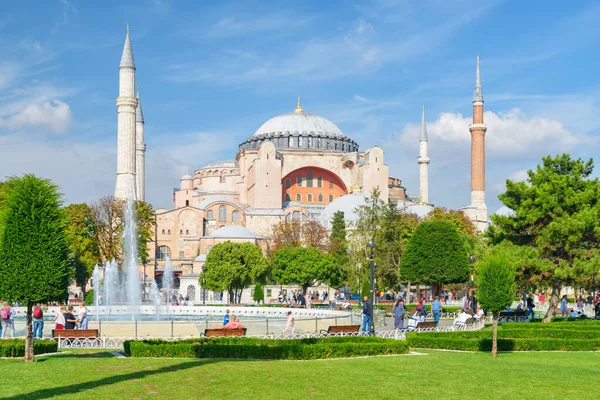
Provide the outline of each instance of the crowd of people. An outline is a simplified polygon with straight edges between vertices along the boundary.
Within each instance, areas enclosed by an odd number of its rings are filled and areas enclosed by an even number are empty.
[[[61,306],[59,312],[58,311],[50,323],[55,325],[55,330],[72,329],[88,329],[88,309],[83,301],[78,309],[77,316],[74,315],[74,308],[72,305],[66,306]],[[14,319],[16,315],[13,305],[10,303],[0,305],[0,316],[2,321],[0,337],[5,338],[11,338],[15,336],[15,330]],[[41,339],[43,335],[44,321],[44,315],[48,308],[38,303],[33,309],[32,315],[33,325],[33,335],[34,339]]]

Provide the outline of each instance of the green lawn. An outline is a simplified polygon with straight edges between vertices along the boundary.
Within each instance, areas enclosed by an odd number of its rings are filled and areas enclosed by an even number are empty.
[[[21,399],[21,398],[44,399],[53,397],[81,399],[162,399],[233,398],[240,399],[349,398],[409,399],[413,398],[510,399],[581,399],[596,398],[600,394],[599,353],[504,353],[494,360],[486,353],[470,353],[423,351],[426,356],[401,356],[343,360],[295,361],[254,361],[116,358],[106,352],[80,352],[40,358],[33,364],[25,364],[19,360],[0,360],[0,398]]]

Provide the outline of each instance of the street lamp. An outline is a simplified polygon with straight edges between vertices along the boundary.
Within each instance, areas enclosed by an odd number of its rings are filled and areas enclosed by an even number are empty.
[[[474,287],[474,274],[473,267],[476,260],[476,256],[470,255],[469,259],[470,267],[470,279],[468,285],[468,298],[469,306],[474,313],[477,310],[473,310],[474,302],[473,303],[474,297],[472,291]]]
[[[374,320],[375,290],[374,263],[374,252],[377,247],[375,243],[372,239],[368,242],[367,246],[369,253],[370,277],[370,291],[371,307],[370,330],[370,335],[374,336],[375,331]]]

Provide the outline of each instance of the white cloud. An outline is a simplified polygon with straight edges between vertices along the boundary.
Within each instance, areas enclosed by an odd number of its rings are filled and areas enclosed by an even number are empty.
[[[525,170],[518,170],[511,174],[508,178],[510,180],[514,182],[521,182],[526,181],[529,177],[528,172]]]
[[[31,103],[27,104],[19,111],[4,117],[0,119],[0,127],[10,131],[17,131],[30,128],[35,128],[49,131],[53,133],[65,133],[69,131],[73,121],[72,113],[69,105],[59,100],[53,100],[40,103]]]

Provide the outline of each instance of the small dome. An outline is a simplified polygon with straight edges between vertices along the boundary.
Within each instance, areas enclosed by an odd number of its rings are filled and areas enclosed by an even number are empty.
[[[362,194],[348,194],[350,195],[345,195],[336,199],[325,207],[321,213],[320,218],[323,225],[328,228],[331,228],[331,220],[335,212],[340,211],[344,212],[344,218],[347,224],[354,222],[359,218],[355,211],[357,207],[367,205],[367,197]]]
[[[187,175],[182,176],[181,180],[186,180],[193,179],[192,176],[185,174]]]
[[[218,238],[255,238],[258,236],[247,228],[240,226],[232,225],[230,226],[224,226],[218,229],[208,236]]]
[[[513,210],[506,206],[502,206],[493,214],[496,215],[511,217],[515,217],[516,215],[517,214]]]
[[[339,137],[345,137],[340,129],[331,121],[323,117],[303,112],[296,112],[298,111],[277,116],[271,119],[266,122],[255,132],[254,136],[263,135],[274,135],[284,133],[312,133],[317,136],[323,136],[327,135]]]
[[[206,260],[207,254],[201,254],[195,258],[194,261],[195,262],[205,262]]]

